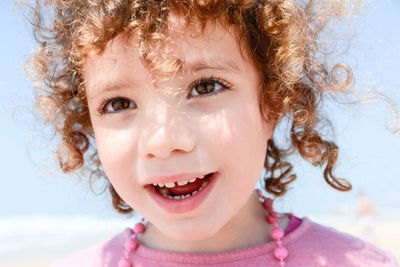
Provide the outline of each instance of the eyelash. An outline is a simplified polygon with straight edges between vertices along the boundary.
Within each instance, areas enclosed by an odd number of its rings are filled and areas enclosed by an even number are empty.
[[[233,86],[229,83],[220,78],[219,78],[212,75],[210,76],[204,76],[197,80],[192,83],[189,87],[190,89],[189,94],[190,94],[193,88],[198,85],[202,83],[208,82],[212,82],[219,83],[222,87],[221,89],[215,92],[208,94],[193,96],[192,97],[210,97],[215,96],[223,91],[232,87]],[[191,96],[188,95],[188,98],[190,98]]]
[[[204,76],[193,82],[189,87],[189,91],[188,98],[194,97],[196,98],[201,97],[199,98],[208,97],[213,97],[217,95],[223,91],[231,88],[232,86],[231,84],[227,82],[220,78],[219,78],[212,75],[210,76]],[[212,82],[219,83],[222,87],[220,90],[207,94],[202,95],[190,96],[190,94],[195,86],[197,86],[201,84],[206,82]],[[108,104],[109,104],[113,101],[118,100],[128,100],[128,98],[120,96],[115,96],[113,97],[105,98],[101,100],[101,104],[99,106],[96,110],[98,114],[103,115],[107,115],[112,114],[119,113],[118,111],[114,112],[106,112],[105,110]]]

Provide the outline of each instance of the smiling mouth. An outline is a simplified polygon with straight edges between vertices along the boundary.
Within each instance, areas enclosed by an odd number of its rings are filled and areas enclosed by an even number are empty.
[[[199,192],[204,188],[205,188],[210,181],[213,173],[211,173],[206,175],[191,179],[191,180],[175,182],[165,183],[157,183],[153,184],[156,192],[163,197],[169,199],[182,200],[190,197],[195,195]]]

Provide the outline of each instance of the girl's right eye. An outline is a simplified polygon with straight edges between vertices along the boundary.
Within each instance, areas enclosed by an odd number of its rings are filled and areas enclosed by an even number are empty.
[[[104,114],[115,113],[120,112],[126,109],[136,109],[137,107],[136,103],[126,98],[112,98],[114,99],[104,100],[103,103],[105,103],[101,105],[101,109],[100,114]]]

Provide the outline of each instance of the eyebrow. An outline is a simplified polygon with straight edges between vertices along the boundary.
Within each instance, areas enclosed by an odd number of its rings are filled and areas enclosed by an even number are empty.
[[[241,70],[234,61],[227,59],[217,57],[213,61],[215,62],[209,63],[202,60],[198,60],[191,62],[186,63],[186,62],[182,60],[184,68],[186,67],[191,73],[195,73],[204,70],[215,70],[225,72],[232,72],[237,73],[241,72]],[[130,82],[129,84],[125,82],[120,81],[116,81],[110,80],[112,81],[100,82],[96,87],[100,89],[92,95],[87,96],[90,98],[96,98],[100,94],[106,92],[111,91],[122,90],[120,89],[131,87],[135,85],[135,82]]]
[[[234,61],[227,59],[217,57],[217,58],[213,60],[215,62],[211,63],[210,63],[203,61],[200,60],[192,62],[184,63],[188,70],[192,72],[196,72],[207,69],[214,70],[216,70],[226,72],[241,72],[241,69],[236,65]]]
[[[93,86],[98,89],[93,92],[93,94],[88,94],[88,98],[92,99],[96,98],[100,95],[105,92],[111,91],[115,91],[122,90],[122,89],[132,87],[133,83],[126,83],[126,82],[110,80],[111,81],[99,82],[98,85]]]

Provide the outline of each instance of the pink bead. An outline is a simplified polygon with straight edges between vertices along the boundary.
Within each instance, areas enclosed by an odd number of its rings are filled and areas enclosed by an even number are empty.
[[[280,240],[278,240],[275,242],[277,246],[281,246],[282,245],[282,241]]]
[[[145,225],[142,223],[138,223],[134,226],[133,231],[136,233],[143,233],[145,230]]]
[[[267,216],[267,221],[272,224],[275,223],[276,223],[280,220],[279,219],[270,215]]]
[[[128,251],[131,250],[135,250],[138,246],[138,242],[136,240],[132,239],[129,239],[125,241],[125,247]]]
[[[264,204],[265,209],[269,210],[270,211],[272,209],[273,201],[271,198],[265,198],[264,201],[263,206]]]
[[[274,228],[271,232],[271,237],[276,240],[281,239],[283,238],[284,234],[283,230],[279,228]]]
[[[118,267],[132,267],[132,264],[130,260],[126,258],[121,258],[123,259],[120,259],[118,263]]]
[[[278,247],[274,250],[274,254],[275,258],[279,260],[280,259],[284,259],[286,258],[288,254],[288,250],[285,247],[281,246],[279,247]]]
[[[276,212],[272,210],[269,212],[269,216],[270,215],[276,218],[279,218],[279,214]]]

